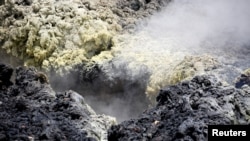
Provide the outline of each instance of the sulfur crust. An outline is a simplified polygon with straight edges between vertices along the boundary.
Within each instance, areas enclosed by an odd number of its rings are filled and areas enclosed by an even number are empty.
[[[182,62],[181,62],[174,68],[173,73],[170,78],[170,84],[175,84],[185,79],[193,77],[195,75],[205,73],[203,72],[208,71],[216,68],[219,66],[219,62],[215,59],[212,57],[208,55],[203,55],[201,56],[186,56]]]
[[[141,79],[141,75],[151,73],[147,82],[146,95],[153,101],[159,90],[167,85],[175,84],[196,74],[201,73],[218,65],[216,60],[209,56],[188,57],[184,58],[188,53],[184,53],[178,50],[179,46],[174,39],[169,38],[159,41],[142,32],[135,35],[126,35],[122,36],[118,34],[121,29],[117,22],[117,18],[109,7],[101,7],[95,8],[97,1],[67,0],[34,0],[31,6],[16,5],[10,0],[6,0],[6,4],[0,7],[0,43],[4,43],[2,47],[6,52],[23,59],[26,66],[34,66],[39,67],[47,71],[53,70],[62,75],[69,72],[76,65],[84,63],[85,64],[94,62],[98,64],[102,67],[109,65],[109,61],[114,61],[118,67],[124,67],[128,76],[124,75],[126,79]],[[106,67],[107,75],[116,75]],[[177,52],[171,52],[169,47],[177,48]],[[82,3],[89,2],[89,9]],[[114,57],[123,58],[115,62]],[[16,19],[13,15],[22,15]]]
[[[245,70],[244,70],[243,74],[247,75],[245,76],[250,76],[250,68],[249,68]]]
[[[164,73],[158,74],[153,74],[150,78],[150,80],[146,90],[147,95],[152,102],[155,98],[160,89],[169,85],[173,85],[178,83],[184,80],[188,80],[192,78],[193,76],[198,75],[205,74],[206,71],[210,71],[219,67],[220,63],[216,59],[211,56],[204,54],[206,55],[194,56],[185,56],[183,60],[178,63],[174,65],[169,65],[174,68],[167,70],[169,71]]]
[[[170,47],[175,47],[175,42],[171,39],[166,39],[159,43],[159,39],[154,39],[148,35],[144,32],[140,33],[135,36],[129,36],[124,35],[115,46],[120,46],[113,50],[116,58],[124,58],[122,59],[117,59],[118,61],[113,60],[113,64],[117,67],[120,67],[121,70],[124,69],[124,63],[126,64],[125,69],[125,73],[131,73],[128,71],[133,70],[133,71],[130,75],[132,80],[137,77],[142,75],[147,76],[147,72],[149,73],[149,77],[146,83],[147,83],[145,92],[147,96],[151,101],[151,102],[155,102],[155,98],[157,95],[160,89],[165,87],[169,85],[175,84],[186,79],[192,78],[194,75],[203,74],[217,68],[219,68],[220,64],[218,60],[213,57],[206,54],[202,54],[197,56],[190,54],[186,52],[175,50],[175,52],[171,51]],[[148,68],[141,70],[136,68]],[[106,69],[107,73],[108,74],[110,70]],[[124,76],[127,78],[129,76]]]
[[[42,1],[38,0],[33,1],[32,5],[28,6],[18,5],[14,4],[14,1],[6,0],[5,5],[0,7],[0,16],[4,16],[10,14],[18,14],[23,15],[16,19],[12,15],[3,20],[0,26],[0,31],[1,35],[0,40],[3,44],[2,47],[6,52],[11,54],[24,60],[24,65],[29,66],[34,66],[43,68],[45,70],[55,70],[61,73],[70,70],[75,65],[84,62],[92,61],[91,60],[93,56],[97,56],[103,51],[111,49],[114,44],[113,39],[120,27],[116,22],[115,17],[110,10],[106,10],[103,8],[98,11],[92,10],[88,10],[79,0],[63,0],[59,1],[53,0],[46,0]],[[5,10],[9,8],[9,11]]]

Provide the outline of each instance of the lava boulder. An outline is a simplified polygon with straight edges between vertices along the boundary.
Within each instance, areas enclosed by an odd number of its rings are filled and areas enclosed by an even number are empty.
[[[232,86],[224,86],[215,76],[209,75],[204,75],[200,76],[196,76],[191,80],[182,82],[176,85],[170,86],[161,90],[157,98],[157,104],[154,108],[147,110],[136,119],[132,119],[111,127],[108,132],[108,141],[130,141],[134,140],[153,141],[181,141],[185,140],[194,141],[206,141],[208,136],[208,125],[221,125],[244,124],[249,124],[250,116],[249,109],[250,111],[250,87],[244,87],[244,89],[237,89]]]

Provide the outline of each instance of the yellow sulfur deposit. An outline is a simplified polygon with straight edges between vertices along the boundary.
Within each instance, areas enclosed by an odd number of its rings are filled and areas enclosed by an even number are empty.
[[[200,56],[186,56],[173,70],[173,72],[170,77],[170,84],[175,84],[185,79],[191,78],[195,75],[202,74],[206,71],[212,70],[213,69],[218,68],[219,64],[219,62],[215,59],[212,57],[208,55],[204,55]]]
[[[247,76],[250,76],[250,68],[246,69],[243,73],[244,74]]]
[[[165,87],[169,85],[175,84],[183,80],[191,78],[195,75],[203,74],[219,67],[220,65],[219,61],[211,56],[202,54],[197,56],[193,55],[190,53],[180,49],[177,47],[182,45],[172,38],[154,38],[150,36],[147,32],[142,32],[132,36],[121,36],[121,38],[116,45],[120,47],[114,48],[113,52],[115,57],[111,62],[112,66],[105,67],[106,74],[110,75],[111,78],[119,74],[119,77],[123,77],[132,81],[140,80],[146,83],[146,88],[145,92],[149,99],[154,102],[157,95],[160,89]],[[111,69],[113,66],[116,70],[120,70],[124,73],[117,72]],[[143,80],[147,77],[148,75],[148,80]]]
[[[34,0],[30,5],[14,4],[15,1],[7,0],[6,1],[5,5],[0,6],[0,16],[6,17],[0,25],[0,31],[1,35],[0,40],[3,43],[2,48],[7,52],[24,60],[24,65],[40,67],[48,71],[52,69],[61,73],[66,72],[75,65],[84,62],[90,61],[92,57],[97,55],[106,50],[110,50],[114,44],[113,39],[119,27],[114,18],[116,17],[108,10],[96,11],[87,9],[83,2],[76,0],[62,0],[58,1],[54,0],[44,0],[46,1]],[[105,14],[109,16],[104,17]]]
[[[155,72],[151,75],[148,86],[147,85],[146,93],[149,99],[154,102],[156,100],[154,100],[158,93],[160,89],[169,85],[173,85],[184,80],[191,79],[193,76],[198,75],[205,74],[206,71],[211,71],[212,69],[216,69],[220,64],[217,60],[212,57],[208,55],[201,55],[199,56],[185,56],[183,60],[178,63],[177,62],[173,64],[167,64],[170,66],[163,66],[161,67],[165,69],[165,72],[157,73],[156,74],[156,70],[152,71]]]

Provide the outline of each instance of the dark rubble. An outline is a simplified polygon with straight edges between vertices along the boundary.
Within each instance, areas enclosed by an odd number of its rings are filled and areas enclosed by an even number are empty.
[[[84,98],[75,92],[70,90],[65,92],[55,92],[50,86],[48,78],[42,73],[33,68],[25,68],[19,67],[15,70],[5,64],[0,64],[0,141],[11,140],[29,141],[38,140],[48,140],[93,141],[97,140],[122,141],[138,140],[149,141],[190,140],[203,141],[207,141],[207,125],[221,124],[225,125],[238,124],[249,124],[250,116],[250,86],[244,85],[239,89],[232,86],[225,86],[213,75],[196,76],[191,81],[184,81],[176,85],[170,86],[161,90],[157,98],[157,104],[154,108],[147,110],[137,118],[122,122],[121,124],[115,125],[115,120],[110,117],[102,115],[98,115],[85,103]],[[11,74],[15,71],[15,75]]]
[[[132,32],[137,29],[138,24],[141,24],[142,20],[146,20],[146,18],[151,16],[155,13],[158,12],[166,7],[166,5],[172,0],[130,0],[126,1],[122,0],[118,0],[115,7],[111,7],[112,10],[114,14],[118,15],[119,18],[118,23],[122,26],[123,30],[124,31],[128,32]]]
[[[70,90],[65,92],[54,92],[50,85],[47,76],[33,68],[26,69],[21,67],[19,67],[15,70],[8,66],[1,64],[0,67],[0,135],[0,141],[10,140],[27,141],[39,140],[84,141],[107,140],[107,129],[115,122],[114,118],[102,115],[98,115],[84,102],[84,98],[75,92]],[[12,84],[10,80],[13,71],[16,71],[15,80]]]
[[[215,76],[208,76],[196,76],[190,81],[186,81],[176,85],[168,87],[165,89],[161,90],[157,98],[158,104],[154,108],[147,110],[137,119],[132,119],[128,121],[125,121],[120,124],[111,127],[108,132],[108,141],[129,141],[133,140],[152,141],[181,141],[185,140],[194,141],[206,141],[208,135],[207,131],[208,125],[216,125],[220,124],[224,125],[239,124],[249,124],[250,120],[250,87],[245,85],[241,89],[237,89],[231,86],[223,86],[221,82],[217,80]]]

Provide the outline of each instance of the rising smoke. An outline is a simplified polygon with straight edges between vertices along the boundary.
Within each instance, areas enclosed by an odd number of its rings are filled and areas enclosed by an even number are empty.
[[[168,77],[167,76],[175,65],[187,55],[199,55],[207,53],[225,63],[236,64],[243,61],[241,68],[249,67],[249,63],[250,27],[250,10],[248,7],[250,0],[243,0],[239,1],[235,0],[205,0],[174,0],[162,11],[156,14],[146,22],[146,26],[140,26],[138,32],[132,37],[126,37],[125,41],[121,43],[119,48],[117,49],[115,58],[125,58],[123,59],[116,59],[112,65],[117,66],[127,61],[127,71],[131,71],[131,64],[135,64],[137,69],[140,65],[145,66],[149,68],[149,72],[153,74],[150,80],[152,85],[159,83]],[[112,67],[108,66],[107,74],[112,75]],[[133,74],[137,73],[135,68]]]
[[[140,78],[144,75],[149,79],[142,79],[141,83],[147,85],[146,90],[134,92],[136,94],[145,92],[149,98],[153,101],[160,88],[170,84],[171,80],[169,80],[174,73],[176,65],[177,65],[187,56],[199,55],[202,59],[202,54],[207,54],[218,60],[223,66],[222,70],[224,79],[233,73],[224,73],[231,69],[236,70],[236,74],[242,70],[250,67],[250,27],[250,8],[249,10],[250,0],[173,0],[167,7],[138,26],[138,32],[131,36],[127,36],[121,37],[121,39],[114,51],[115,56],[112,61],[102,64],[103,69],[108,79],[112,80],[115,77],[128,82],[134,82],[138,77],[140,83]],[[128,87],[125,91],[126,93],[130,93],[130,88]],[[148,69],[140,69],[141,67]]]
[[[87,103],[99,113],[105,113],[117,117],[118,121],[121,121],[135,117],[147,108],[148,102],[145,93],[152,103],[160,88],[165,86],[171,84],[171,79],[176,70],[176,66],[180,64],[186,56],[190,56],[208,54],[217,59],[226,66],[239,69],[239,71],[250,67],[250,17],[249,0],[172,0],[164,9],[138,25],[136,33],[118,37],[118,40],[112,50],[113,58],[106,61],[102,60],[98,62],[101,69],[101,75],[91,83],[83,82],[80,84],[74,79],[79,76],[74,74],[62,79],[60,78],[50,77],[52,85],[61,91],[69,89],[76,90],[86,98]]]
[[[211,52],[210,48],[227,51],[233,48],[227,48],[232,46],[235,50],[239,50],[241,46],[249,45],[250,41],[250,36],[249,38],[250,30],[249,26],[250,22],[250,10],[248,6],[250,2],[249,0],[239,0],[241,1],[233,0],[204,0],[176,0],[171,3],[168,6],[164,11],[158,14],[153,17],[148,21],[148,26],[144,28],[153,38],[157,38],[161,40],[165,40],[168,39],[169,41],[167,45],[162,45],[162,48],[169,49],[180,50],[184,49],[198,53],[202,50],[204,52],[215,53],[217,52]],[[173,44],[177,44],[179,48],[175,48]]]

